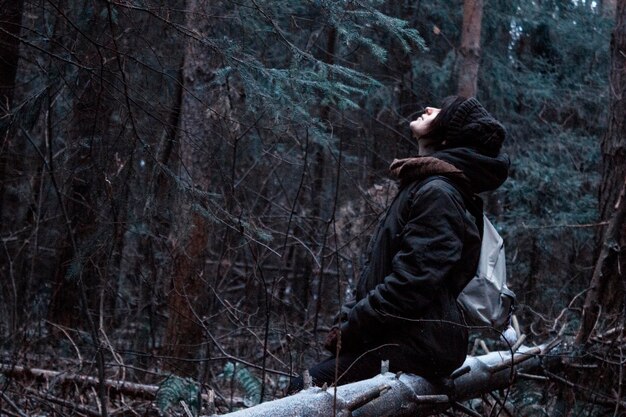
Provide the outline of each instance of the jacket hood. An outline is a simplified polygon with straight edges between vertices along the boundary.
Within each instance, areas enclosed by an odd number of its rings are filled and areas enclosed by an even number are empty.
[[[436,152],[431,156],[451,164],[463,172],[464,176],[466,177],[473,192],[478,193],[495,190],[507,180],[510,163],[508,155],[499,153],[496,157],[483,154],[472,148],[459,147],[457,148],[450,148]]]
[[[472,148],[451,148],[441,150],[429,156],[421,156],[394,160],[390,167],[391,173],[401,181],[401,186],[434,175],[441,175],[449,178],[458,183],[471,189],[472,193],[479,193],[496,189],[507,179],[510,162],[507,154],[501,154],[494,157],[483,154]]]

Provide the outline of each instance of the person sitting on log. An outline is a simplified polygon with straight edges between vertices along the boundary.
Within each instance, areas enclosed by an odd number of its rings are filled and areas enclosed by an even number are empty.
[[[482,202],[476,194],[497,189],[508,177],[509,158],[500,151],[506,135],[504,127],[474,98],[454,96],[445,99],[441,108],[428,107],[409,125],[419,147],[419,156],[394,160],[390,167],[391,174],[399,180],[399,191],[383,216],[370,242],[365,263],[356,288],[356,299],[343,306],[339,324],[329,332],[324,346],[334,355],[308,369],[314,384],[344,384],[373,377],[380,372],[381,360],[389,360],[389,371],[411,373],[432,379],[445,378],[462,364],[466,356],[468,341],[468,331],[456,301],[459,294],[475,274],[481,246],[481,237],[476,222],[482,215]],[[299,391],[303,386],[302,376],[291,380],[289,392]]]

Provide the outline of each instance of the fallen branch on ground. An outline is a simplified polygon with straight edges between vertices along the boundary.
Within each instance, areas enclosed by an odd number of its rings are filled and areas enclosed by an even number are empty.
[[[39,381],[55,381],[59,383],[75,383],[87,386],[97,386],[99,382],[98,378],[94,377],[65,372],[54,371],[36,368],[30,368],[22,366],[5,364],[0,364],[0,372],[8,377],[23,379],[31,379]],[[159,387],[155,385],[147,385],[115,380],[105,380],[104,383],[106,388],[115,393],[123,394],[139,398],[150,399],[154,398]]]

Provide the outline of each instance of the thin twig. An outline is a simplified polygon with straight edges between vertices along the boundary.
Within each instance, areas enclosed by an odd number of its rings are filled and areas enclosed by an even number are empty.
[[[57,397],[50,394],[40,392],[34,389],[26,387],[25,390],[35,396],[62,406],[71,410],[86,414],[93,417],[97,417],[101,416],[101,413],[91,408],[69,401]]]
[[[70,336],[65,327],[49,321],[48,320],[44,320],[44,322],[53,326],[61,331],[67,338],[70,342],[76,352],[79,362],[78,366],[82,369],[83,367],[83,359],[79,349],[78,348],[72,337]]]
[[[608,225],[609,221],[605,221],[601,222],[582,224],[564,224],[542,225],[527,225],[522,222],[521,227],[525,229],[531,230],[538,229],[563,228],[591,228],[604,226]]]
[[[22,417],[29,417],[8,397],[4,392],[0,392],[0,395],[2,399]]]

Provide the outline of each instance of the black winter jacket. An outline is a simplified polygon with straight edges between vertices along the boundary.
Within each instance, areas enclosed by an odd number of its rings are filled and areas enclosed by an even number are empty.
[[[453,148],[434,153],[429,159],[443,162],[460,172],[437,169],[406,169],[401,178],[401,188],[384,216],[371,240],[366,262],[358,283],[355,302],[349,306],[347,317],[341,327],[343,349],[368,349],[388,343],[401,345],[407,353],[408,360],[404,367],[405,371],[432,377],[448,375],[461,365],[466,356],[468,335],[455,299],[475,273],[480,250],[480,236],[476,221],[483,209],[477,205],[476,193],[496,189],[507,178],[509,162],[506,156],[487,156],[472,148]]]

